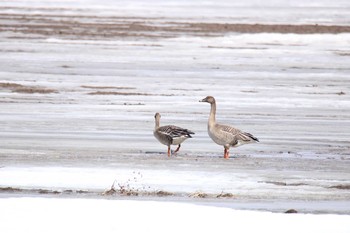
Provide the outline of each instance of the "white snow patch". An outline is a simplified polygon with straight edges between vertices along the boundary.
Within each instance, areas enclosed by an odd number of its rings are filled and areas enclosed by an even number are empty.
[[[294,232],[343,233],[350,232],[350,215],[322,215],[300,214],[284,214],[264,212],[233,210],[233,209],[181,203],[145,201],[80,199],[34,198],[10,198],[8,199],[0,199],[0,216],[1,220],[0,231],[9,233],[20,232],[32,233],[49,232],[53,233],[58,232],[102,232],[106,233],[111,232],[268,232],[272,233],[277,232]]]

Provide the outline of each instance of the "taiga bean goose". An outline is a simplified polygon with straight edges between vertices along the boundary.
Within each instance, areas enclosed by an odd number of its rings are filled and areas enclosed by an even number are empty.
[[[224,146],[224,158],[227,159],[229,158],[229,151],[230,147],[237,147],[244,144],[256,142],[259,142],[259,140],[251,134],[242,131],[231,126],[216,123],[216,117],[215,119],[216,113],[216,103],[215,98],[211,96],[208,96],[199,102],[207,102],[211,104],[211,108],[208,123],[208,133],[211,139],[216,143],[220,145]]]
[[[181,146],[181,143],[187,139],[193,137],[190,135],[195,133],[191,131],[186,129],[185,129],[172,125],[168,125],[160,127],[160,120],[161,116],[158,112],[155,115],[155,128],[153,133],[160,143],[161,143],[168,146],[168,156],[170,157],[171,153],[171,149],[170,146],[173,145],[178,145],[177,149],[173,152],[175,153],[178,152]]]

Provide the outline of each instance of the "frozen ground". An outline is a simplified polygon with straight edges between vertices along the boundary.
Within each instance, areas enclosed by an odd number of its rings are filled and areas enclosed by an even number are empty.
[[[273,233],[282,231],[287,233],[300,232],[311,232],[326,233],[330,232],[347,233],[350,228],[350,216],[328,215],[314,215],[306,214],[290,215],[273,213],[236,210],[225,208],[202,206],[181,203],[144,201],[96,200],[72,199],[16,198],[0,199],[0,205],[2,209],[0,216],[2,220],[0,230],[7,233],[18,232],[118,232],[183,232],[187,231],[196,232],[250,232],[267,231]],[[37,218],[27,218],[33,215]]]
[[[62,1],[55,3],[51,1],[3,1],[0,5],[0,175],[1,205],[8,205],[15,200],[8,197],[51,197],[47,199],[36,199],[42,205],[53,196],[66,198],[63,202],[86,197],[92,206],[103,201],[91,199],[125,199],[174,201],[229,208],[283,212],[292,208],[303,213],[317,213],[350,214],[350,142],[350,49],[349,19],[345,13],[349,11],[349,1],[319,1],[305,3],[294,0],[294,5],[269,3],[260,9],[257,1],[249,1],[238,10],[227,1],[215,2],[215,11],[209,1],[194,12],[187,1],[167,2],[181,6],[169,8],[167,4],[155,1],[148,5],[133,1],[117,6],[107,1]],[[207,135],[206,125],[210,105],[197,102],[208,95],[216,96],[218,104],[218,120],[238,127],[258,137],[261,142],[231,149],[231,160],[223,160],[223,149],[212,142]],[[166,148],[153,138],[154,112],[162,113],[161,124],[174,124],[191,129],[196,133],[194,138],[185,142],[176,157],[166,158]],[[301,24],[297,28],[279,27],[273,29],[264,25],[249,30],[262,33],[243,33],[234,26],[244,22],[243,29],[250,28],[249,23],[272,24],[276,23]],[[233,8],[247,17],[243,18],[230,13]],[[306,28],[303,24],[317,24],[330,26]],[[275,7],[286,10],[282,15]],[[29,203],[35,199],[20,199]],[[110,188],[115,180],[115,189]]]
[[[58,15],[65,16],[72,15],[85,16],[85,15],[103,17],[107,16],[120,17],[165,18],[170,21],[174,20],[184,22],[222,22],[227,23],[231,22],[240,23],[270,23],[274,24],[278,23],[287,24],[293,23],[300,24],[314,24],[345,25],[349,26],[350,21],[349,16],[350,3],[346,0],[311,0],[307,1],[297,0],[293,1],[283,0],[271,0],[263,1],[257,0],[241,1],[219,0],[171,0],[167,1],[157,0],[151,0],[147,1],[139,0],[123,0],[116,2],[113,0],[52,0],[19,0],[13,1],[7,0],[1,2],[2,11],[6,13],[15,13],[38,14],[46,12],[52,15]]]

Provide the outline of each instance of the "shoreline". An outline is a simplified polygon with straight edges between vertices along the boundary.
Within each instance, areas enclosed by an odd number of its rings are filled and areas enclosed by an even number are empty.
[[[252,34],[267,33],[290,34],[331,34],[350,33],[350,26],[340,25],[299,24],[267,24],[249,23],[245,24],[241,23],[215,23],[189,22],[169,21],[165,19],[141,18],[116,18],[112,17],[108,18],[103,18],[104,23],[100,22],[100,17],[82,17],[76,18],[75,16],[18,14],[0,14],[0,19],[5,20],[10,24],[1,24],[0,30],[8,33],[12,32],[17,35],[9,37],[9,39],[14,38],[31,38],[29,37],[40,38],[53,37],[59,39],[79,39],[108,40],[120,38],[174,38],[182,36],[207,37],[214,37],[226,35],[234,33]],[[51,20],[53,16],[56,20]]]

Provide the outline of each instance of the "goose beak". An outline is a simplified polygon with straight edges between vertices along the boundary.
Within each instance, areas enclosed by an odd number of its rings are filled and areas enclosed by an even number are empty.
[[[207,102],[206,99],[206,98],[203,99],[198,101],[201,102]]]

